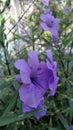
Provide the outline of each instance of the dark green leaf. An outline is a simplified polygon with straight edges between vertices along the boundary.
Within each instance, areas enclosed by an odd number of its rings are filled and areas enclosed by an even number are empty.
[[[23,113],[25,114],[14,115],[3,117],[0,118],[0,127],[11,123],[20,121],[30,117],[41,111],[42,110],[34,110],[36,111],[29,112]]]
[[[63,115],[59,113],[57,116],[57,117],[60,121],[66,130],[71,130],[69,125],[68,124],[66,120],[63,116]]]
[[[18,93],[18,91],[16,91],[12,97],[10,99],[6,105],[1,113],[2,117],[6,116],[8,113],[9,111],[10,113],[10,111],[15,105],[17,99]]]

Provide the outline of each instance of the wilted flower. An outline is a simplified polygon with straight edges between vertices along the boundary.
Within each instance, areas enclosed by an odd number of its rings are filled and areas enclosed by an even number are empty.
[[[44,107],[43,103],[45,102],[43,100],[43,102],[41,105],[41,101],[44,95],[47,91],[49,88],[50,90],[49,96],[53,96],[55,93],[57,86],[58,81],[58,77],[56,75],[56,68],[57,66],[55,61],[53,61],[53,58],[51,52],[48,52],[47,55],[50,60],[49,62],[47,58],[47,61],[46,62],[42,61],[40,62],[38,58],[37,52],[33,51],[29,51],[28,54],[28,62],[24,61],[26,60],[21,59],[16,61],[15,63],[15,67],[19,70],[20,70],[20,74],[18,75],[16,75],[16,79],[22,83],[21,88],[20,86],[19,92],[20,98],[23,103],[22,110],[23,108],[23,112],[26,111],[30,110],[30,111],[35,109],[42,108]],[[43,114],[41,115],[39,112],[38,117],[38,118],[40,117],[45,113],[41,113]],[[42,112],[43,112],[45,111],[42,110]]]
[[[52,3],[52,9],[54,10],[58,10],[58,4],[56,3]]]

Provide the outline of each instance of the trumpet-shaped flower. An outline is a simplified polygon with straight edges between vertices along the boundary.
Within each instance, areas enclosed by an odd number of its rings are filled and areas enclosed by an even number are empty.
[[[31,107],[37,108],[37,107],[39,104],[42,96],[44,95],[48,88],[48,78],[49,76],[48,69],[45,62],[39,62],[37,54],[37,52],[31,51],[29,51],[28,55],[29,59],[28,57],[28,64],[25,60],[21,59],[16,61],[15,63],[15,67],[20,70],[20,74],[16,76],[16,80],[17,79],[22,82],[22,84],[19,90],[20,99],[26,104]]]
[[[23,103],[22,110],[23,108],[23,112],[34,110],[39,108],[43,108],[44,107],[42,99],[47,91],[48,91],[49,88],[50,90],[49,96],[53,96],[55,94],[57,86],[58,80],[58,76],[57,78],[56,71],[57,65],[55,61],[53,59],[52,53],[50,52],[47,53],[47,55],[50,60],[50,62],[47,58],[46,62],[44,61],[39,61],[37,52],[33,51],[29,51],[28,54],[28,59],[27,63],[24,59],[17,60],[15,63],[15,67],[19,70],[20,70],[20,74],[16,75],[16,79],[22,84],[20,88],[19,89],[19,93],[20,99]],[[42,112],[37,114],[36,117],[38,118],[45,114],[46,112],[43,110]]]
[[[49,10],[44,10],[46,11],[42,14],[41,14],[40,18],[42,22],[40,24],[40,29],[43,30],[50,31],[52,35],[52,39],[59,39],[58,38],[59,24],[60,20],[57,18],[56,18],[53,16],[51,11]],[[53,37],[54,37],[55,38],[53,38]]]

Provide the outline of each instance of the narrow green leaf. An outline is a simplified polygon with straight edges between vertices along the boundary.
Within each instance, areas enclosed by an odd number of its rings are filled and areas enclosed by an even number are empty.
[[[5,80],[4,79],[0,79],[0,89],[3,89],[5,87],[4,82],[5,84]]]
[[[0,15],[0,24],[2,22],[3,18],[1,14]]]
[[[69,100],[70,110],[70,118],[72,122],[73,114],[73,100]]]
[[[11,123],[20,121],[30,117],[41,111],[42,110],[34,110],[36,111],[29,112],[23,113],[25,114],[14,115],[3,117],[0,118],[0,127]]]
[[[54,128],[49,128],[49,130],[58,130],[60,129]]]
[[[66,130],[71,130],[69,125],[68,124],[66,120],[63,116],[63,115],[59,113],[58,115],[57,113],[57,117],[60,121]]]
[[[70,61],[69,64],[69,71],[71,71],[73,67],[73,61]]]
[[[7,112],[11,112],[10,111],[15,105],[17,99],[18,93],[18,91],[16,91],[12,96],[6,105],[1,113],[2,117],[7,116],[5,115],[9,113]]]

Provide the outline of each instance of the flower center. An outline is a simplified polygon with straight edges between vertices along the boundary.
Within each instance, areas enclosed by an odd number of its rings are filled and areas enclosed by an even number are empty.
[[[53,20],[49,20],[48,22],[47,20],[47,26],[52,27],[53,25]]]
[[[35,84],[36,82],[36,81],[35,77],[32,77],[30,78],[32,83]]]

